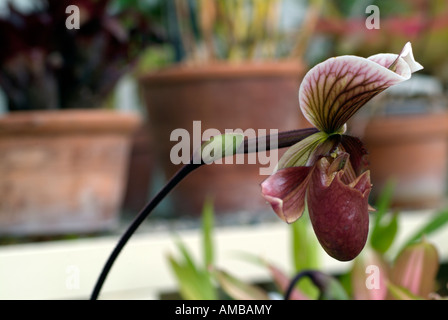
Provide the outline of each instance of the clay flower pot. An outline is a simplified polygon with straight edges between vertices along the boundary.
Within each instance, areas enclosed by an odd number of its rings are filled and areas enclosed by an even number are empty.
[[[364,142],[369,153],[371,176],[373,186],[371,194],[373,204],[387,182],[393,181],[395,185],[391,206],[400,209],[423,209],[440,207],[445,203],[447,188],[448,158],[448,114],[446,110],[447,101],[441,82],[437,78],[426,75],[415,75],[409,80],[389,89],[371,101],[370,105],[351,122],[350,126]]]
[[[268,135],[273,128],[281,131],[295,129],[309,125],[304,118],[299,117],[297,95],[299,86],[305,71],[304,65],[295,62],[282,63],[258,63],[240,65],[218,64],[205,66],[175,67],[143,76],[140,81],[148,114],[148,119],[153,141],[156,160],[167,178],[171,177],[180,166],[172,164],[170,160],[170,150],[177,142],[170,141],[170,135],[174,129],[184,128],[193,136],[193,121],[201,121],[202,132],[210,128],[218,129],[221,133],[225,133],[225,129],[253,129],[257,132],[263,128]],[[215,209],[218,214],[243,212],[254,213],[261,210],[269,210],[260,193],[260,184],[267,176],[259,174],[260,163],[250,164],[246,160],[245,164],[213,164],[202,167],[186,179],[173,191],[174,214],[182,215],[187,214],[198,215],[207,196],[211,196],[214,200]]]
[[[401,115],[378,117],[373,117],[368,121],[363,139],[369,152],[372,187],[372,195],[375,199],[387,182],[392,179],[396,184],[392,206],[405,209],[417,209],[438,207],[443,204],[447,192],[448,140],[448,113],[435,113],[431,114],[409,115]]]
[[[140,123],[140,118],[135,115],[125,114],[102,110],[85,110],[59,111],[11,112],[0,118],[0,225],[0,234],[39,235],[75,233],[86,233],[110,230],[117,226],[125,183],[131,135]]]

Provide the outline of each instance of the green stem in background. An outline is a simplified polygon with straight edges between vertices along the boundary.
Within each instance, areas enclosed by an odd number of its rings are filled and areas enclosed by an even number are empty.
[[[309,278],[314,285],[318,288],[319,292],[319,300],[348,300],[349,298],[345,290],[337,279],[322,272],[314,270],[303,270],[293,277],[286,291],[284,296],[284,300],[289,300],[294,289],[296,285],[301,279],[305,278]]]
[[[214,1],[206,0],[199,0],[200,13],[199,14],[200,23],[201,31],[205,44],[206,54],[207,61],[211,61],[216,59],[216,55],[213,42],[213,29],[215,24],[216,16],[216,4]]]
[[[307,13],[304,19],[305,19],[298,35],[295,47],[291,50],[290,58],[297,59],[302,59],[305,54],[307,47],[318,21],[324,2],[323,0],[313,0],[310,1]]]
[[[319,130],[313,127],[314,128],[308,128],[296,130],[287,131],[276,134],[260,137],[252,139],[245,139],[236,153],[240,154],[243,153],[249,153],[263,151],[268,151],[274,149],[279,149],[292,146],[293,145],[311,135],[318,132]],[[260,140],[266,142],[265,148],[262,150],[258,150]],[[271,141],[275,141],[278,142],[271,146]]]
[[[193,29],[188,1],[180,0],[174,0],[174,5],[179,25],[179,31],[181,39],[182,44],[184,48],[187,60],[195,61],[198,55],[197,50],[195,43],[195,39],[192,31]]]
[[[206,163],[194,163],[193,158],[189,163],[180,168],[178,172],[174,175],[160,191],[140,212],[122,236],[109,257],[104,266],[91,295],[91,300],[96,300],[99,295],[106,278],[119,254],[134,233],[140,225],[166,196],[189,174]],[[241,145],[234,153],[248,153],[262,151],[267,151],[272,149],[288,147],[298,142],[317,131],[314,127],[307,129],[302,129],[284,132],[274,135],[265,136],[252,139],[245,139]],[[262,145],[266,147],[262,150],[258,150],[258,140],[267,142]],[[273,140],[278,142],[271,145]]]

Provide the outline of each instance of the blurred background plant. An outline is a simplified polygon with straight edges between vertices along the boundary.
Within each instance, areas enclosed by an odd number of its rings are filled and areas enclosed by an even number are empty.
[[[444,209],[435,214],[432,219],[412,232],[404,239],[398,240],[400,212],[391,210],[390,205],[395,186],[393,181],[389,181],[375,205],[376,211],[372,217],[372,225],[367,245],[361,253],[351,264],[346,273],[334,275],[324,272],[318,258],[319,253],[317,240],[310,230],[310,225],[305,216],[299,221],[289,226],[291,233],[291,249],[293,265],[293,276],[267,258],[262,258],[252,253],[239,252],[239,257],[266,269],[272,282],[262,285],[250,283],[236,277],[234,271],[222,270],[216,265],[213,232],[214,215],[212,202],[206,201],[202,215],[202,250],[204,265],[200,266],[194,260],[193,256],[180,239],[176,241],[181,257],[176,259],[171,253],[168,257],[174,275],[179,286],[179,294],[182,299],[225,299],[248,300],[283,299],[286,295],[289,299],[298,300],[320,299],[331,300],[400,300],[443,299],[448,296],[448,292],[439,276],[441,262],[436,245],[425,239],[432,234],[441,230],[448,222],[448,210]]]
[[[0,85],[6,94],[8,111],[48,109],[93,108],[103,107],[106,99],[122,76],[132,70],[143,50],[151,43],[161,42],[161,38],[155,26],[157,14],[151,10],[157,10],[141,1],[129,0],[84,0],[70,1],[40,0],[33,1],[30,7],[24,12],[8,2],[8,12],[3,12],[0,18],[0,38],[4,49],[0,54]],[[76,5],[79,9],[80,29],[70,29],[66,27],[66,21],[73,12],[65,12],[68,5]]]
[[[191,63],[201,64],[219,60],[235,62],[260,60],[301,59],[307,47],[316,24],[323,2],[319,0],[300,1],[274,0],[259,1],[255,0],[189,0],[185,1],[169,0],[167,4],[168,20],[168,32],[169,38],[174,46],[176,60]],[[293,12],[300,12],[294,16]]]
[[[202,265],[195,260],[193,255],[180,238],[176,237],[176,246],[180,254],[177,258],[172,254],[168,254],[168,260],[173,274],[177,281],[181,298],[189,300],[241,299],[264,299],[277,298],[276,293],[272,291],[268,292],[257,286],[242,281],[231,272],[218,268],[215,261],[216,249],[214,235],[214,225],[215,215],[212,201],[209,197],[205,203],[201,215]],[[300,272],[310,269],[319,269],[320,265],[318,255],[318,243],[311,229],[310,221],[305,216],[301,223],[290,225],[291,255],[295,272]],[[236,252],[236,256],[250,263],[254,263],[262,268],[267,269],[273,280],[275,290],[285,291],[290,281],[287,275],[280,269],[272,263],[253,254],[245,252]],[[297,287],[299,291],[294,293],[296,297],[318,297],[319,292],[309,279],[304,279]]]
[[[163,42],[163,37],[156,26],[158,22],[158,7],[146,1],[121,0],[8,0],[0,2],[0,40],[4,49],[0,53],[0,96],[0,131],[0,149],[3,156],[0,160],[1,183],[0,227],[3,234],[54,235],[69,233],[83,234],[111,230],[117,227],[121,216],[122,194],[133,185],[127,174],[134,132],[141,126],[141,114],[121,111],[139,111],[130,94],[126,95],[126,108],[117,95],[119,81],[135,72],[144,53],[153,45]],[[83,200],[88,193],[93,202]],[[45,185],[45,188],[36,188],[35,183]],[[104,170],[99,170],[95,162]]]
[[[373,222],[367,246],[360,255],[355,259],[349,272],[341,277],[341,281],[354,299],[367,300],[381,300],[390,299],[405,300],[438,299],[448,294],[446,284],[439,276],[442,263],[439,256],[437,246],[439,245],[427,240],[428,236],[443,229],[448,222],[448,209],[444,208],[435,213],[432,218],[402,239],[398,240],[401,213],[390,208],[396,186],[394,181],[390,180],[382,191],[375,205],[376,211],[373,217]]]
[[[399,0],[391,1],[369,0],[358,1],[350,0],[346,1],[337,0],[327,2],[323,9],[315,30],[316,36],[325,40],[326,45],[314,57],[318,62],[326,57],[345,54],[352,54],[366,57],[381,52],[398,52],[405,42],[410,41],[413,47],[414,55],[424,67],[421,73],[433,75],[442,80],[446,88],[448,80],[448,3],[443,0],[413,0],[409,1]],[[376,5],[379,10],[379,29],[367,29],[366,24],[366,18],[373,13],[365,11],[369,5]]]

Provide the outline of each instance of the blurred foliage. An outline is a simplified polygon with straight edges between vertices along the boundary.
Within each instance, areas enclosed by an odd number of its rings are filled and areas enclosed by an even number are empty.
[[[391,247],[398,231],[398,212],[394,212],[390,213],[390,205],[395,187],[395,183],[391,180],[385,186],[376,203],[376,211],[374,215],[374,221],[371,233],[370,234],[370,246],[375,250],[383,254]]]
[[[214,217],[213,206],[211,200],[207,200],[203,207],[202,216],[202,238],[203,264],[202,266],[196,262],[188,248],[183,243],[179,237],[176,242],[178,250],[181,254],[181,258],[176,258],[171,254],[167,257],[172,271],[178,283],[181,297],[186,300],[214,300],[218,298],[218,294],[215,287],[212,277],[212,270],[214,259],[213,230],[213,225]]]
[[[325,52],[318,53],[314,57],[315,61],[319,61],[325,58],[338,55],[349,54],[367,57],[376,53],[399,52],[405,43],[409,41],[412,43],[415,58],[426,68],[420,72],[437,76],[446,86],[448,81],[448,3],[444,0],[392,0],[388,1],[374,0],[353,1],[334,0],[328,1],[323,10],[315,31],[316,36],[324,38],[330,44]],[[365,25],[367,17],[372,14],[365,10],[370,5],[376,5],[379,10],[380,28],[369,30]]]
[[[198,64],[221,60],[237,62],[259,60],[295,59],[300,60],[306,50],[315,26],[324,0],[313,0],[288,3],[294,5],[300,4],[304,13],[298,27],[293,30],[287,30],[281,26],[281,20],[286,1],[280,0],[167,0],[165,7],[167,14],[167,27],[169,38],[175,49],[177,61]]]
[[[87,108],[100,108],[121,76],[132,70],[143,49],[154,43],[162,43],[163,39],[151,19],[158,14],[148,7],[143,7],[143,1],[119,0],[41,0],[33,2],[34,7],[28,12],[22,12],[15,8],[13,4],[9,4],[9,13],[0,16],[0,38],[3,48],[9,48],[0,52],[0,86],[6,94],[9,111],[45,109]],[[75,13],[65,11],[70,4],[79,7],[79,29],[68,29],[65,21]]]
[[[319,244],[311,226],[311,222],[306,210],[301,218],[299,223],[294,223],[289,226],[292,240],[291,251],[294,267],[294,273],[299,273],[306,270],[316,270],[320,268],[319,253]],[[317,297],[319,293],[318,290],[309,278],[305,278],[297,284],[297,288],[306,295],[310,297]]]
[[[202,246],[204,264],[202,266],[194,261],[193,256],[181,241],[176,242],[182,258],[176,259],[170,254],[169,261],[179,285],[179,290],[183,299],[230,299],[259,300],[287,298],[293,300],[321,300],[374,299],[378,300],[427,299],[445,299],[436,292],[441,287],[437,282],[440,260],[436,246],[427,241],[426,237],[442,229],[448,222],[448,209],[442,210],[434,215],[426,224],[422,225],[404,240],[398,243],[399,213],[390,210],[389,206],[395,186],[391,181],[384,189],[375,206],[376,210],[372,218],[372,226],[367,245],[358,257],[351,262],[351,267],[347,273],[337,276],[328,275],[320,271],[319,255],[317,239],[312,234],[309,220],[303,217],[298,222],[291,225],[291,242],[294,276],[289,275],[273,263],[246,252],[240,256],[266,269],[274,285],[274,292],[240,279],[227,270],[222,270],[214,265],[213,226],[213,207],[210,201],[205,202],[202,219]]]
[[[435,213],[427,223],[421,226],[400,243],[397,238],[399,226],[399,212],[391,211],[389,205],[393,195],[395,185],[391,180],[383,190],[375,205],[376,211],[373,218],[373,222],[366,248],[361,253],[353,262],[351,271],[343,276],[343,282],[350,295],[355,299],[423,299],[440,298],[435,292],[439,287],[437,283],[437,273],[441,262],[438,255],[436,246],[427,241],[426,237],[442,229],[448,222],[448,208]],[[367,288],[367,283],[372,274],[366,271],[369,266],[374,266],[380,277],[374,281],[379,281],[378,288]]]

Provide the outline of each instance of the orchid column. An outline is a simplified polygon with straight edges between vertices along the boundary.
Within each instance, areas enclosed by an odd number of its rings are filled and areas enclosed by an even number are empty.
[[[424,68],[414,60],[411,44],[407,43],[400,54],[379,54],[366,58],[354,56],[341,56],[329,59],[313,67],[305,76],[299,90],[300,109],[308,121],[316,127],[319,131],[310,135],[290,148],[279,161],[276,172],[262,183],[262,195],[271,205],[276,214],[287,223],[291,223],[300,218],[307,206],[311,221],[318,240],[327,253],[338,260],[345,261],[355,258],[363,248],[367,239],[369,224],[369,209],[368,198],[371,188],[367,159],[367,152],[359,139],[345,134],[347,121],[367,102],[376,95],[391,86],[409,79],[412,73]]]

